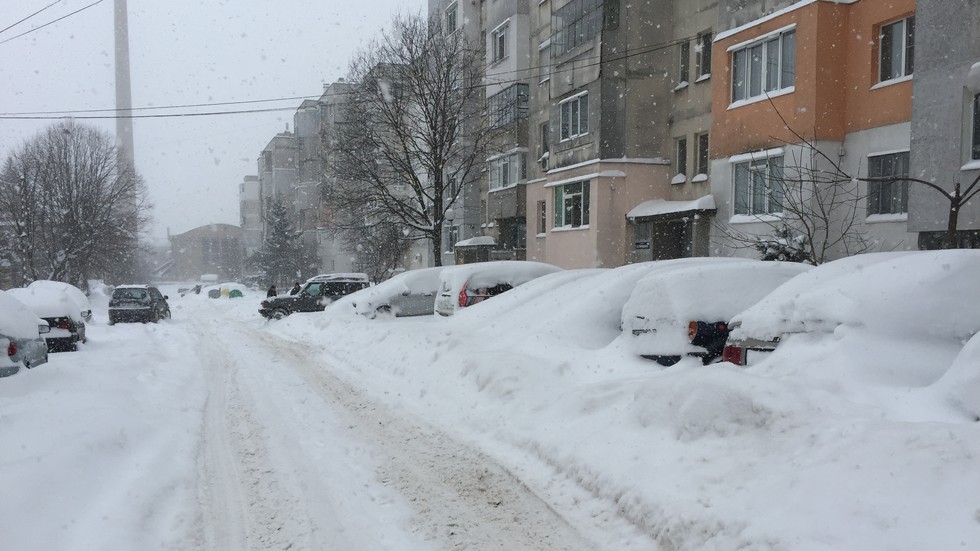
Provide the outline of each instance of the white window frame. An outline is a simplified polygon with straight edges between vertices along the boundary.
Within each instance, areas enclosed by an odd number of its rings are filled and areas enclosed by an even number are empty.
[[[524,149],[520,149],[489,159],[489,190],[492,191],[508,188],[526,180],[526,155],[527,151]]]
[[[560,141],[563,142],[589,134],[589,113],[588,92],[582,92],[559,103],[559,125]]]
[[[555,211],[555,218],[554,229],[565,229],[588,228],[590,220],[590,198],[591,192],[590,188],[591,180],[581,180],[554,187]],[[578,223],[576,224],[575,218],[576,210],[578,215]],[[570,216],[566,213],[570,213],[572,220],[566,220]]]
[[[782,184],[778,179],[774,179],[772,168],[778,159],[781,172],[785,170],[783,153],[781,149],[752,155],[747,158],[741,154],[730,159],[732,165],[733,215],[739,215],[756,216],[781,215],[782,211],[779,198],[783,193]],[[745,194],[746,200],[743,211],[740,211],[739,198],[739,172],[740,168],[747,171],[748,177],[745,183],[748,187]],[[757,202],[762,202],[762,207],[757,213],[755,208]]]
[[[749,102],[777,94],[781,94],[795,89],[796,71],[796,26],[793,25],[751,41],[735,45],[729,48],[732,80],[730,88],[731,104]],[[792,52],[792,67],[788,67],[787,54]],[[753,84],[758,77],[758,91],[753,93]],[[744,75],[738,75],[740,62],[745,62],[741,69]],[[759,59],[758,64],[752,62],[756,55]],[[792,37],[791,49],[788,43],[789,37]],[[776,59],[773,63],[771,58],[775,54]]]
[[[914,55],[908,55],[914,53],[914,35],[915,29],[914,16],[910,16],[880,26],[878,36],[878,83],[883,83],[912,76],[914,68]],[[901,43],[897,45],[899,49],[897,63],[899,67],[899,72],[892,71],[887,76],[884,72],[886,66],[885,62],[886,58],[891,60],[895,52],[895,43],[886,52],[885,43],[885,29],[897,27],[899,31],[892,36],[901,38]],[[889,67],[895,64],[889,62]],[[908,29],[911,24],[911,31]]]
[[[493,55],[492,59],[492,63],[496,63],[501,61],[507,57],[507,38],[510,20],[508,19],[491,31],[491,50]]]
[[[450,3],[444,12],[444,19],[445,31],[449,34],[454,33],[458,28],[458,3],[454,1],[455,2]],[[449,20],[451,15],[451,21]]]

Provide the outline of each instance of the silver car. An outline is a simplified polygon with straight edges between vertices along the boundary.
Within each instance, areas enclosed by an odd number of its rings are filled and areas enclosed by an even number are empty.
[[[42,335],[48,333],[50,329],[48,323],[38,317],[23,304],[5,291],[0,291],[0,376],[7,376],[18,372],[21,367],[31,368],[48,362],[48,347]]]
[[[348,301],[357,313],[373,318],[379,315],[392,315],[398,317],[433,315],[435,296],[439,289],[442,267],[411,270],[397,275],[377,285],[359,291],[340,300]]]

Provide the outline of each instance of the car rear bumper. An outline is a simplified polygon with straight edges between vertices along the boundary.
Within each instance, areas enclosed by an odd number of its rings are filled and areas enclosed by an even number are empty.
[[[149,308],[122,308],[118,309],[109,309],[109,320],[111,323],[122,322],[145,322],[152,321],[153,317],[153,309]]]

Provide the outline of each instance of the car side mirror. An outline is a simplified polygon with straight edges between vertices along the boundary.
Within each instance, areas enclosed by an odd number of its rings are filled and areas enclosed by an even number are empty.
[[[39,323],[38,328],[39,335],[40,334],[45,334],[50,332],[50,326],[47,324],[40,325]]]
[[[170,297],[166,295],[165,294],[163,298],[166,300],[170,299],[168,298]]]
[[[406,290],[401,293],[402,296],[408,296],[410,295],[410,291]]]

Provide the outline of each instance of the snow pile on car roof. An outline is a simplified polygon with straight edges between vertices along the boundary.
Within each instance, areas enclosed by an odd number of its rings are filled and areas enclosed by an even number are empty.
[[[63,290],[47,288],[14,288],[8,291],[18,300],[27,306],[39,317],[43,318],[62,317],[67,316],[76,321],[81,320],[81,311],[77,303]]]
[[[92,309],[89,299],[81,290],[73,285],[64,282],[48,280],[38,280],[29,284],[27,288],[35,288],[33,289],[62,291],[68,294],[77,304],[80,311],[87,311]]]
[[[0,290],[0,334],[10,337],[19,338],[30,338],[38,336],[38,316],[10,293]]]
[[[947,250],[876,253],[861,254],[824,264],[787,282],[758,303],[734,318],[742,324],[733,332],[733,336],[771,339],[787,333],[835,331],[839,326],[867,329],[897,335],[923,335],[965,339],[980,331],[980,308],[961,308],[962,304],[980,304],[980,286],[976,283],[980,270],[980,250]]]

